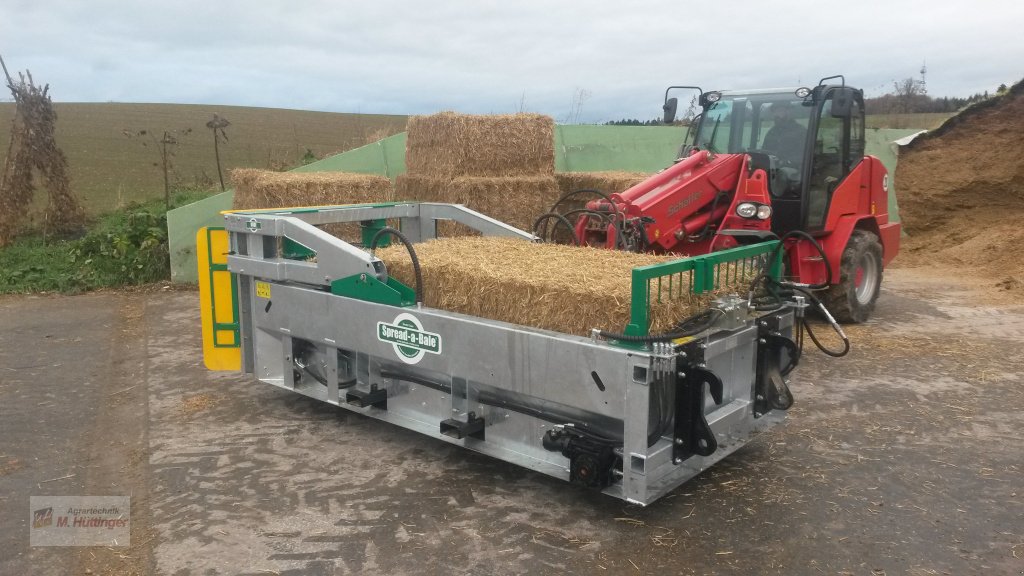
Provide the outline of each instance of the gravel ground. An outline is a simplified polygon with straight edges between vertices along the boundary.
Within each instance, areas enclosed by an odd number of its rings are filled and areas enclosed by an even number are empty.
[[[874,320],[849,329],[855,348],[838,361],[810,351],[794,376],[796,402],[788,421],[650,507],[641,508],[234,375],[209,373],[201,366],[196,293],[186,292],[108,293],[71,297],[3,297],[0,304],[0,571],[5,574],[568,574],[1024,574],[1024,308],[980,300],[969,288],[914,270],[893,269],[888,275]],[[29,548],[28,497],[43,494],[132,495],[132,546],[128,548]]]

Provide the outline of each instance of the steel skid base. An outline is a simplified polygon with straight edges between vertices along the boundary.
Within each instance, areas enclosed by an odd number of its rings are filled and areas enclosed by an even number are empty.
[[[351,267],[373,274],[375,258],[296,220],[296,214],[228,214],[232,251],[228,261],[237,282],[242,369],[264,382],[565,480],[591,486],[617,498],[646,506],[749,442],[754,435],[782,421],[790,400],[780,367],[789,365],[791,349],[776,342],[788,341],[794,324],[791,307],[760,315],[750,313],[742,300],[721,301],[727,311],[711,329],[683,343],[632,346],[536,329],[414,305],[404,307],[334,293],[326,288],[340,273],[322,275],[325,263],[362,255]],[[290,237],[317,251],[316,262],[287,262],[275,250],[274,236]],[[428,237],[427,226],[405,226]],[[320,286],[308,281],[323,278]]]

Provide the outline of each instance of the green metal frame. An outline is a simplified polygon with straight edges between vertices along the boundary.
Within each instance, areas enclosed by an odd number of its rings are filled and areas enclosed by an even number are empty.
[[[398,206],[409,203],[407,202],[388,202],[384,203],[373,203],[342,205],[336,205],[312,207],[268,209],[235,210],[231,213],[242,214],[277,214],[281,215],[311,213],[317,213],[324,209],[339,210],[369,208],[384,208]]]
[[[232,321],[227,323],[217,322],[217,304],[216,299],[213,295],[214,289],[214,272],[229,272],[227,264],[218,264],[213,262],[212,241],[212,231],[223,231],[224,227],[207,227],[206,231],[207,239],[207,262],[209,262],[209,283],[211,295],[210,301],[212,310],[213,332],[212,342],[215,348],[240,348],[240,334],[237,283],[235,273],[230,273],[231,278],[232,304]],[[230,344],[223,343],[219,337],[219,332],[227,329],[234,334],[234,341]]]
[[[377,303],[403,307],[412,306],[415,302],[415,291],[394,278],[388,277],[386,283],[382,282],[372,275],[364,274],[359,274],[335,280],[331,284],[331,294]]]
[[[388,225],[386,219],[376,219],[374,220],[368,220],[360,222],[361,228],[361,237],[363,246],[369,248],[375,234]],[[386,235],[380,238],[377,248],[389,247],[392,239],[391,235]]]
[[[685,294],[700,294],[718,289],[748,278],[750,273],[760,273],[765,264],[764,260],[776,250],[778,240],[760,243],[649,266],[634,268],[632,272],[630,322],[623,333],[630,336],[649,336],[650,306],[653,298],[656,303],[665,299],[681,298]],[[782,251],[779,249],[773,262],[768,264],[768,273],[774,278],[780,278],[782,270]]]

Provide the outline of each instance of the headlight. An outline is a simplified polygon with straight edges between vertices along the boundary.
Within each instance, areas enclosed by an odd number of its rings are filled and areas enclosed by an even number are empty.
[[[758,219],[765,220],[771,217],[772,213],[772,208],[767,205],[760,205],[756,211],[756,215]]]
[[[758,212],[758,206],[753,203],[746,202],[739,204],[736,208],[736,212],[740,217],[747,218],[752,218],[756,216]]]

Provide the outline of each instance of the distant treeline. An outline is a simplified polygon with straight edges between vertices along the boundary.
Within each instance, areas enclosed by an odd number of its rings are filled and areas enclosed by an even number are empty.
[[[637,119],[623,119],[619,120],[609,121],[604,124],[606,125],[629,126],[661,126],[665,123],[660,119],[655,119],[642,121]]]
[[[932,97],[925,94],[886,94],[878,97],[865,99],[865,110],[867,114],[916,113],[952,113],[964,108],[969,105],[988,99],[990,95],[988,91],[967,97]],[[1005,85],[1000,87],[1005,92]]]
[[[933,97],[924,93],[924,82],[908,79],[899,83],[894,83],[894,91],[877,97],[865,98],[865,110],[867,115],[921,113],[954,113],[970,105],[990,98],[990,92],[977,93],[968,97]],[[604,125],[629,126],[659,126],[664,125],[661,119],[640,120],[635,118],[609,121]],[[1001,84],[995,93],[998,95],[1008,91],[1006,84]]]

